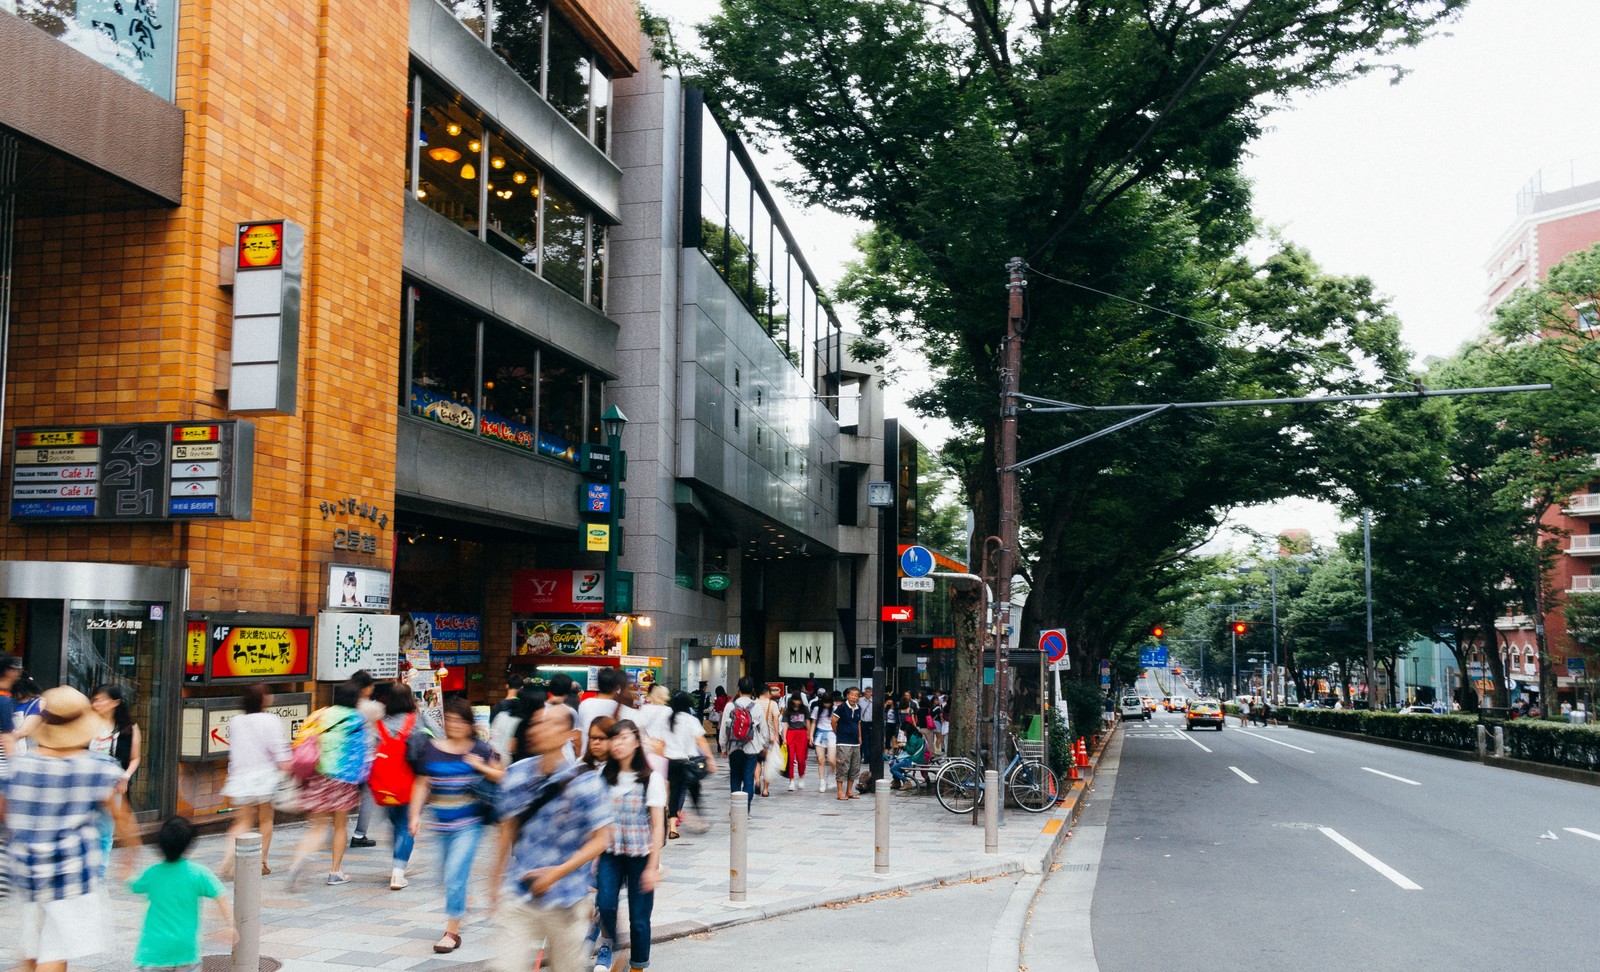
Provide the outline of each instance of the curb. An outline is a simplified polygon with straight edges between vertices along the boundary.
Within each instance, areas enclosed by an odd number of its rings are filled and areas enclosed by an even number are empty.
[[[1464,751],[1325,728],[1289,723],[1289,728],[1406,750],[1538,776],[1593,786],[1600,786],[1600,772],[1541,763],[1509,757],[1485,756],[1481,758],[1473,751]]]

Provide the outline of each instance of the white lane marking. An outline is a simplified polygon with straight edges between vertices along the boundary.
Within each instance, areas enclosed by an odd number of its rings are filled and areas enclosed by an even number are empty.
[[[1586,830],[1568,827],[1563,829],[1567,832],[1595,840],[1600,841],[1600,835]]]
[[[1246,782],[1252,784],[1256,784],[1259,782],[1254,779],[1235,766],[1229,766],[1228,768]]]
[[[1422,890],[1421,886],[1410,880],[1334,830],[1328,827],[1318,827],[1320,831],[1360,860],[1405,890]]]
[[[1197,746],[1207,753],[1213,753],[1211,749],[1200,743],[1190,735],[1184,733],[1174,729],[1173,734],[1179,738],[1189,741]]]
[[[1390,779],[1411,785],[1420,786],[1420,782],[1402,777],[1392,774],[1368,767],[1360,767],[1364,771]]]
[[[1268,736],[1247,732],[1246,737],[1269,742],[1310,754],[1314,754],[1315,751],[1307,749],[1274,739]]]

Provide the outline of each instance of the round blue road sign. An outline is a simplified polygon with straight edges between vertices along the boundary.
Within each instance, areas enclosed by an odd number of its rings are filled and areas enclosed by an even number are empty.
[[[914,545],[909,547],[901,554],[900,561],[901,568],[908,577],[921,577],[927,575],[934,567],[933,555],[927,548],[919,545]]]

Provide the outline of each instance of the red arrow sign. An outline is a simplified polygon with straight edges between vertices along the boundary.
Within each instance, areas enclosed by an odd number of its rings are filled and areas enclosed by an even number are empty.
[[[888,622],[906,623],[914,621],[914,609],[910,606],[891,606],[881,607],[881,621]]]

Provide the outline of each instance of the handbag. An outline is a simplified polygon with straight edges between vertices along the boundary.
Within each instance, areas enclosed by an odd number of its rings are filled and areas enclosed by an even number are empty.
[[[688,765],[689,776],[696,781],[704,779],[709,773],[706,757],[702,754],[696,754],[685,761]]]
[[[501,791],[499,784],[480,773],[467,790],[477,804],[478,813],[485,823],[493,824],[501,820],[498,808]]]
[[[309,780],[316,774],[320,758],[320,733],[313,732],[307,735],[292,748],[289,775],[294,779],[301,782]]]
[[[303,809],[303,788],[300,782],[291,774],[283,774],[273,795],[272,804],[276,811],[287,813],[300,813]]]

